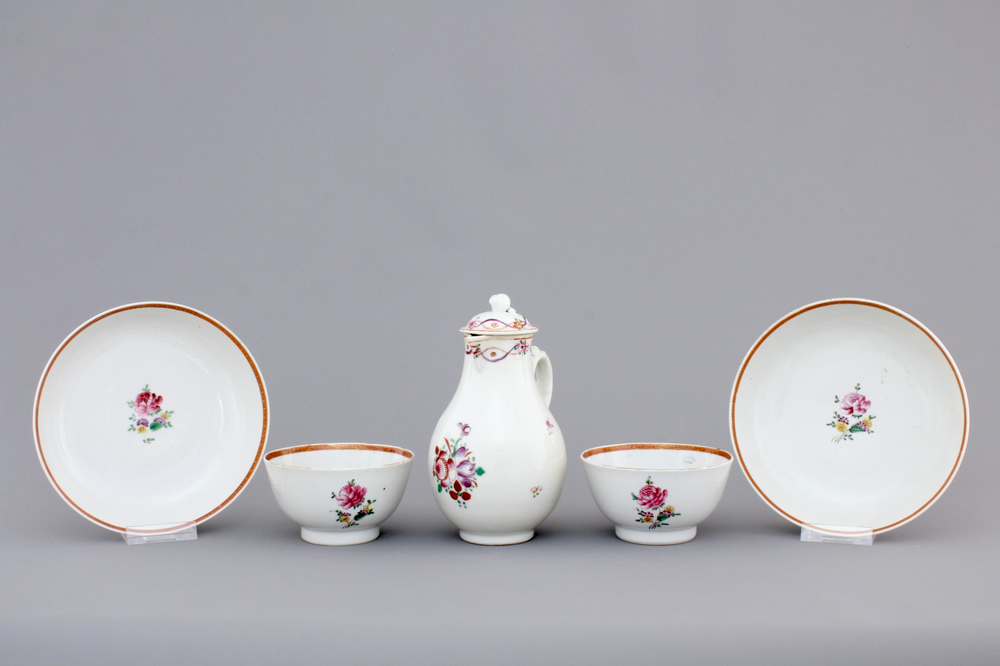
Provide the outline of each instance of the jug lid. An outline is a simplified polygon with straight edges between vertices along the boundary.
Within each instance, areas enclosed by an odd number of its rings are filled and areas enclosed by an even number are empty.
[[[477,315],[465,326],[460,329],[463,334],[474,335],[510,336],[535,333],[538,329],[530,324],[523,315],[519,314],[512,308],[510,298],[505,294],[495,294],[489,300],[492,309]]]

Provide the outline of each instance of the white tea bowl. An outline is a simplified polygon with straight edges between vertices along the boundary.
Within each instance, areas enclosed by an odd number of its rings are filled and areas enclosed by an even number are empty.
[[[733,461],[731,454],[719,449],[701,446],[659,443],[632,443],[591,448],[583,452],[581,457],[592,494],[601,512],[615,524],[615,532],[619,539],[632,543],[654,545],[684,543],[695,538],[698,525],[712,513],[721,499]]]
[[[384,445],[352,443],[338,443],[289,447],[272,451],[265,456],[265,465],[274,495],[283,512],[301,526],[301,538],[310,543],[322,545],[352,545],[371,541],[379,536],[381,524],[395,511],[404,493],[412,463],[413,453],[405,449]]]

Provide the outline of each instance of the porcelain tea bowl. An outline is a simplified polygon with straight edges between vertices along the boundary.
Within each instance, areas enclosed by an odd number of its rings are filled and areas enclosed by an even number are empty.
[[[265,465],[275,498],[286,515],[300,525],[302,540],[319,545],[352,545],[372,541],[380,535],[379,525],[392,515],[402,498],[408,479],[413,457],[412,452],[401,448],[380,445],[353,443],[337,443],[289,447],[272,451],[265,456]]]
[[[716,448],[690,445],[658,443],[631,443],[591,448],[581,454],[587,479],[595,501],[602,513],[615,524],[616,537],[628,542],[649,545],[678,544],[695,539],[697,526],[713,512],[722,497],[733,461],[731,454]]]

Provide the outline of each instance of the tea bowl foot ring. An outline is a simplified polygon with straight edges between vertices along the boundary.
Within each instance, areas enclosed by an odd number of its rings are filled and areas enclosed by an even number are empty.
[[[488,533],[472,532],[460,530],[459,534],[462,539],[467,542],[480,545],[511,545],[528,541],[534,537],[534,530],[508,533]]]
[[[616,525],[615,533],[618,538],[627,542],[645,545],[670,545],[683,543],[693,540],[697,533],[697,526],[679,529],[659,531],[649,530],[643,531],[623,528]]]
[[[339,546],[360,544],[372,541],[380,535],[380,527],[375,527],[358,530],[351,530],[333,531],[312,529],[304,527],[301,528],[301,536],[304,541],[314,544]]]

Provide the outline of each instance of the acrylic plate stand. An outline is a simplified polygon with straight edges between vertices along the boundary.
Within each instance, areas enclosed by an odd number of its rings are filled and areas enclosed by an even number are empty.
[[[802,525],[801,530],[800,540],[804,542],[831,543],[871,546],[874,542],[874,533],[870,528],[840,527],[816,525]]]
[[[127,545],[141,545],[146,544],[193,540],[197,539],[197,526],[195,522],[189,521],[182,523],[159,525],[151,525],[132,527],[127,527],[122,536]]]

